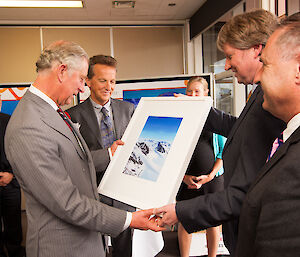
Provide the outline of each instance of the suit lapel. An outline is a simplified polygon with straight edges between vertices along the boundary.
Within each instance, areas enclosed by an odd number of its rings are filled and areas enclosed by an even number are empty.
[[[103,147],[103,145],[99,135],[100,135],[100,130],[97,118],[94,111],[94,108],[89,98],[83,104],[82,102],[83,107],[83,111],[84,115],[83,116],[88,126],[87,126],[91,131],[97,141],[101,147],[102,149]]]
[[[78,135],[78,137],[81,143],[86,155],[86,157],[88,161],[90,177],[92,182],[92,186],[95,185],[97,186],[96,176],[95,172],[95,168],[91,154],[91,153],[84,139],[81,135],[80,131],[75,127],[74,128]],[[93,190],[95,198],[98,199],[98,193],[96,189],[94,190]],[[74,124],[73,122],[72,124]]]
[[[63,119],[60,116],[52,107],[53,111],[49,109],[49,113],[46,115],[41,117],[41,118],[44,122],[46,124],[63,135],[71,141],[80,157],[85,160],[85,150],[80,147],[79,143],[76,138],[72,131],[67,125]],[[77,129],[72,122],[72,121],[69,120],[70,124],[77,133],[76,134],[78,138],[80,134]]]
[[[271,159],[263,166],[261,171],[259,172],[257,177],[252,185],[249,190],[250,191],[272,168],[275,165],[285,156],[288,150],[288,149],[292,144],[297,142],[300,141],[300,127],[297,128],[297,129],[284,144],[281,145],[279,149],[275,152]]]
[[[81,149],[78,142],[73,133],[62,118],[60,116],[51,106],[42,99],[29,91],[27,91],[23,97],[25,101],[28,97],[28,102],[33,102],[39,110],[41,110],[40,114],[42,119],[45,124],[61,134],[71,141],[75,148],[79,156],[84,160],[88,161],[89,170],[89,174],[92,182],[92,186],[96,185],[96,181],[95,170],[91,154],[88,147],[85,142],[80,133],[78,129],[70,119],[70,124],[75,130],[84,150],[84,153]],[[96,199],[98,199],[98,193],[95,187],[94,194]]]
[[[236,132],[246,115],[250,109],[250,108],[257,99],[259,94],[262,93],[260,86],[257,86],[257,87],[251,96],[243,110],[235,124],[229,134],[223,150],[224,153],[231,142]]]
[[[113,116],[114,126],[116,135],[116,139],[120,139],[121,137],[121,130],[120,132],[121,126],[119,124],[122,119],[122,117],[123,113],[122,113],[119,105],[118,102],[111,98],[111,108]]]
[[[24,99],[28,98],[29,101],[33,102],[40,111],[40,117],[43,122],[50,127],[58,132],[63,135],[71,141],[80,157],[83,159],[85,158],[84,154],[81,149],[73,133],[62,118],[61,117],[51,106],[38,96],[32,93],[28,90],[24,96],[23,97]]]

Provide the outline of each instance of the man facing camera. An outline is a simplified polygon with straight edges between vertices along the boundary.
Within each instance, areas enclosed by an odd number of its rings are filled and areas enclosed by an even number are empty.
[[[299,224],[300,194],[300,121],[300,17],[299,13],[285,20],[269,39],[261,55],[262,68],[256,77],[261,83],[264,94],[263,108],[287,123],[287,127],[279,138],[275,140],[269,161],[264,166],[249,190],[245,199],[241,213],[237,251],[237,257],[265,257],[298,256],[300,251],[300,229]]]
[[[102,149],[103,153],[103,164],[100,169],[96,169],[97,185],[99,184],[110,160],[109,151],[113,155],[118,145],[123,143],[120,140],[124,133],[134,111],[134,105],[128,102],[110,98],[116,84],[116,74],[117,62],[112,56],[98,55],[90,58],[87,78],[86,83],[89,87],[91,91],[90,97],[82,103],[68,110],[73,122],[80,124],[80,131],[90,150],[95,150]],[[112,239],[112,253],[114,257],[120,256],[131,257],[132,253],[132,233],[131,229],[127,229],[118,236]],[[133,207],[100,194],[100,201],[114,207],[128,211],[135,211]]]
[[[37,77],[17,106],[8,124],[5,137],[5,151],[15,175],[24,191],[26,199],[28,227],[27,233],[26,252],[28,257],[66,257],[70,256],[75,257],[87,256],[92,257],[105,257],[101,233],[116,236],[129,226],[134,228],[160,230],[155,223],[154,219],[149,220],[152,210],[131,213],[111,207],[99,202],[97,190],[95,170],[101,164],[102,152],[98,151],[91,152],[74,124],[59,107],[71,103],[73,96],[83,91],[88,68],[88,57],[85,51],[77,44],[65,41],[57,41],[44,49],[36,63],[37,71]]]

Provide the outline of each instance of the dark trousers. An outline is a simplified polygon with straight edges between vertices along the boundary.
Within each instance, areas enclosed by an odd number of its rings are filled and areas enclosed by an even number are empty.
[[[4,251],[4,246],[6,249],[9,257],[20,257],[25,255],[24,249],[21,245],[22,239],[21,213],[21,194],[19,185],[14,185],[17,183],[14,178],[9,185],[5,186],[0,186],[0,222],[1,226],[0,231],[0,256],[7,256]]]
[[[115,257],[131,257],[132,255],[132,228],[128,228],[125,230],[116,237],[111,237],[112,249],[112,256]],[[108,197],[100,194],[99,196],[101,202],[119,209],[132,212],[135,211],[135,208],[131,206],[118,201]]]

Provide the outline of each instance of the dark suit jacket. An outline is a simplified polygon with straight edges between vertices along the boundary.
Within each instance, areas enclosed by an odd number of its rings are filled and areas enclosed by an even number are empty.
[[[6,155],[4,149],[4,138],[5,132],[8,122],[10,118],[10,115],[4,113],[0,113],[0,171],[2,172],[6,172],[13,173],[12,169],[6,157]],[[14,186],[19,188],[20,187],[19,184],[15,178],[14,177],[10,183]]]
[[[109,155],[107,149],[103,149],[102,140],[101,142],[100,130],[96,115],[95,114],[93,106],[89,98],[77,106],[71,108],[67,111],[70,115],[73,122],[80,124],[80,132],[86,142],[88,146],[91,151],[101,149],[105,150],[102,155],[102,162],[101,169],[96,169],[97,183],[98,186],[110,161]],[[116,139],[121,139],[132,116],[134,111],[134,105],[128,102],[115,99],[111,99],[111,107],[113,115],[114,125],[115,130],[116,134]],[[135,209],[118,201],[112,201],[112,200],[102,196],[102,200],[105,198],[104,202],[108,204],[121,209],[130,211],[134,211]]]
[[[176,203],[176,210],[178,218],[188,232],[193,232],[210,227],[223,224],[223,232],[225,245],[233,255],[236,245],[238,230],[238,221],[242,204],[248,190],[266,160],[274,139],[284,130],[285,126],[284,122],[274,117],[262,108],[263,97],[263,93],[259,85],[250,98],[238,119],[237,120],[231,116],[215,109],[211,109],[205,128],[228,138],[223,150],[224,182],[224,191],[199,197],[189,200]]]
[[[299,221],[300,199],[300,160],[299,156],[300,150],[300,126],[291,136],[277,151],[261,170],[259,175],[247,193],[243,206],[240,218],[239,235],[238,239],[237,254],[238,257],[268,257],[299,256],[300,252],[300,230]]]
[[[91,151],[101,149],[103,149],[103,145],[101,140],[100,131],[99,125],[94,110],[93,106],[89,98],[80,104],[69,109],[67,111],[70,115],[73,122],[81,124],[79,129],[88,146]],[[130,120],[133,114],[134,110],[134,105],[128,102],[118,100],[114,99],[111,99],[111,105],[113,116],[116,135],[116,139],[121,139]],[[97,170],[97,183],[99,184],[103,175],[110,161],[107,149],[103,155],[103,166],[101,170]]]

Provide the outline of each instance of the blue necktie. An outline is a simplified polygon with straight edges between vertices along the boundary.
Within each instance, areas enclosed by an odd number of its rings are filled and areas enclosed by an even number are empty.
[[[113,129],[112,122],[108,114],[108,110],[104,107],[102,107],[101,111],[103,115],[100,124],[100,130],[103,147],[106,148],[110,147],[115,140],[114,133]]]

